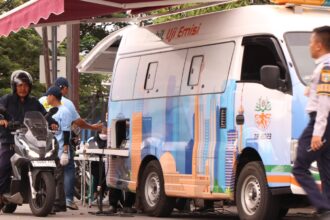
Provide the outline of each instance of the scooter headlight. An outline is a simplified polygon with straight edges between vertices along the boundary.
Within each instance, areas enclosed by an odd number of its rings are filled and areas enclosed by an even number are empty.
[[[19,142],[24,146],[27,153],[31,158],[39,158],[39,154],[33,151],[26,142],[22,141]]]

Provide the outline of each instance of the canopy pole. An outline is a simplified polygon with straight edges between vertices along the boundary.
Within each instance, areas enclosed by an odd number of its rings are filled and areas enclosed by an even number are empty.
[[[46,85],[47,89],[49,88],[51,84],[50,75],[50,68],[49,57],[49,53],[48,40],[47,27],[45,26],[46,27],[42,27],[42,31],[43,47],[44,60],[45,72]]]
[[[56,81],[57,77],[57,26],[53,26],[51,27],[52,33],[52,83],[54,83]]]
[[[66,55],[67,63],[67,78],[70,82],[71,86],[69,90],[69,97],[71,100],[75,105],[77,110],[79,110],[79,75],[78,70],[76,66],[77,66],[79,62],[80,40],[80,24],[74,24],[72,25],[67,25],[67,57]]]

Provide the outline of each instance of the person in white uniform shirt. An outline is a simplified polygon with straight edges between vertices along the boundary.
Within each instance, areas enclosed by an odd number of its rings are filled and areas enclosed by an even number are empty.
[[[314,58],[317,65],[313,73],[311,83],[308,89],[304,94],[308,96],[308,100],[306,110],[310,117],[309,123],[299,139],[298,146],[297,157],[292,172],[298,182],[305,191],[311,203],[316,209],[320,219],[325,220],[330,220],[330,118],[329,114],[330,110],[330,26],[323,26],[313,30],[310,41],[310,49],[311,57]],[[311,165],[314,161],[317,161],[322,184],[322,193],[318,188],[312,175],[309,169]]]

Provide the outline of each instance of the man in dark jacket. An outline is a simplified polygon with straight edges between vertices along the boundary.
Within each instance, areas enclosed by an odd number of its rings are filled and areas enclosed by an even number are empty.
[[[40,111],[43,115],[47,113],[45,109],[35,97],[31,97],[30,94],[32,87],[32,83],[33,81],[31,76],[28,72],[21,70],[17,70],[12,73],[11,78],[11,82],[12,94],[3,95],[0,99],[0,208],[3,204],[3,194],[9,191],[11,171],[11,166],[10,159],[14,152],[13,148],[14,142],[14,137],[11,132],[7,127],[9,121],[18,121],[23,123],[24,117],[26,112],[33,111]],[[52,128],[55,129],[56,127],[55,123],[52,122]]]

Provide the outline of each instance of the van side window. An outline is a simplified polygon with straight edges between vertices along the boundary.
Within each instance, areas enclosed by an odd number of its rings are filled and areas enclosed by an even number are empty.
[[[180,88],[182,79],[182,75],[187,53],[187,49],[182,49],[166,52],[158,52],[142,55],[139,62],[137,70],[137,74],[134,88],[134,92],[133,99],[150,98],[163,97],[178,96],[180,93]]]
[[[196,56],[192,57],[191,65],[189,73],[188,84],[190,86],[194,86],[198,84],[201,71],[202,71],[203,66],[203,62],[204,56],[200,55],[201,56]]]
[[[119,60],[116,67],[112,85],[112,92],[111,96],[113,101],[120,100],[127,100],[132,99],[135,80],[139,63],[140,57],[133,57],[129,58],[124,58]]]
[[[224,91],[226,86],[227,80],[234,51],[235,46],[235,42],[225,42],[222,43],[204,46],[199,47],[189,48],[185,64],[182,81],[180,94],[183,95],[205,94],[212,93],[219,93]]]
[[[277,63],[275,57],[273,53],[270,49],[263,45],[246,45],[244,51],[243,59],[242,70],[241,80],[252,81],[260,81],[260,68],[264,65],[276,65]]]
[[[265,87],[269,89],[273,89],[281,91],[285,93],[292,94],[292,86],[289,72],[285,57],[283,53],[280,45],[276,38],[272,36],[250,36],[248,37],[244,37],[242,43],[244,47],[244,52],[243,56],[241,78],[242,82],[249,82],[260,83]]]
[[[156,75],[158,64],[158,62],[152,62],[148,64],[148,68],[146,74],[145,82],[144,87],[145,90],[149,90],[153,89]]]

